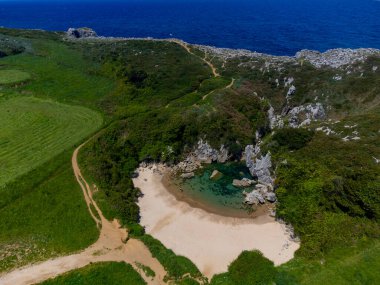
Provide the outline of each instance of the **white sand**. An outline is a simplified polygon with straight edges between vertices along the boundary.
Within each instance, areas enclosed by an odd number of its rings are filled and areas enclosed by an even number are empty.
[[[204,275],[210,278],[215,274],[227,271],[228,265],[244,250],[259,250],[277,265],[284,263],[293,258],[294,252],[299,248],[299,244],[291,241],[285,226],[277,222],[268,216],[263,219],[245,219],[225,217],[209,213],[201,209],[193,208],[186,203],[177,200],[162,184],[162,175],[152,169],[139,168],[139,177],[133,180],[136,187],[139,187],[144,195],[139,201],[141,217],[141,224],[146,228],[146,232],[162,242],[168,248],[172,249],[176,254],[185,256],[192,260]]]

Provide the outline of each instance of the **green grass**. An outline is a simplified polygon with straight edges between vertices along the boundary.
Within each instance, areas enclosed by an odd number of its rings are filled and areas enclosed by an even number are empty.
[[[259,251],[243,251],[236,260],[231,263],[228,268],[228,272],[220,274],[214,276],[211,281],[211,285],[266,285],[273,284],[277,273],[275,268],[273,262],[264,257]]]
[[[0,85],[3,84],[13,84],[23,82],[31,78],[29,73],[18,70],[0,70]]]
[[[161,242],[148,235],[144,235],[139,237],[149,249],[154,257],[163,265],[168,274],[165,278],[169,280],[175,280],[176,282],[180,282],[185,274],[190,274],[189,279],[196,278],[202,278],[202,275],[196,266],[190,260],[185,257],[181,256],[177,256],[172,250],[165,248]]]
[[[380,245],[379,241],[373,242],[368,240],[364,240],[361,245],[352,247],[341,248],[333,250],[329,255],[324,258],[313,260],[301,258],[297,258],[277,268],[276,284],[281,285],[295,284],[316,285],[322,284],[329,285],[341,285],[350,284],[357,285],[366,284],[370,285],[375,284],[379,284],[380,280],[380,274],[378,269],[380,268]]]
[[[0,172],[0,186],[8,182],[38,166],[45,162],[62,151],[70,147],[95,131],[101,126],[102,120],[101,116],[95,112],[82,107],[76,107],[30,97],[18,97],[0,101]]]
[[[0,187],[0,272],[32,262],[44,260],[51,257],[68,254],[86,247],[95,242],[98,236],[98,230],[88,211],[82,192],[74,176],[71,166],[72,149],[69,150],[55,157],[4,187]]]
[[[24,40],[27,44],[31,46],[30,51],[15,55],[6,57],[1,59],[0,63],[8,69],[22,70],[33,75],[33,81],[18,89],[32,94],[36,97],[53,100],[72,105],[78,105],[90,107],[102,111],[99,106],[101,99],[113,90],[115,86],[115,82],[99,73],[100,66],[96,63],[85,60],[82,53],[71,48],[62,42],[50,40],[48,36],[46,39],[30,39]]]
[[[102,263],[98,263],[92,264],[80,269],[69,272],[65,274],[54,279],[47,280],[39,285],[112,285],[123,285],[121,284],[130,285],[141,285],[146,284],[139,274],[132,268],[132,266],[123,262],[106,262]]]

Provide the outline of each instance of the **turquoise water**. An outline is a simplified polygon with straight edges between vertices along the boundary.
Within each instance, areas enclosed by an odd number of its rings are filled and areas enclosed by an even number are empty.
[[[246,166],[240,163],[228,163],[226,164],[215,164],[205,165],[203,169],[199,170],[194,178],[185,180],[181,184],[183,192],[189,198],[201,204],[200,207],[208,209],[219,214],[232,215],[238,215],[240,216],[248,213],[249,208],[244,205],[244,195],[242,194],[244,190],[249,191],[251,188],[237,188],[232,185],[233,179],[252,178]],[[220,171],[223,175],[219,180],[211,180],[210,177],[214,170]]]

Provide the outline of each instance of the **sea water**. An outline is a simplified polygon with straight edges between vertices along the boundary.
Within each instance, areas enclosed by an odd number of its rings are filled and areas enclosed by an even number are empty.
[[[161,38],[176,37],[192,43],[231,48],[242,48],[277,55],[293,55],[301,49],[312,49],[322,51],[333,48],[356,48],[365,47],[380,48],[380,1],[374,0],[121,0],[117,1],[81,0],[0,0],[0,26],[64,31],[71,27],[91,27],[103,36],[136,37],[150,37]]]

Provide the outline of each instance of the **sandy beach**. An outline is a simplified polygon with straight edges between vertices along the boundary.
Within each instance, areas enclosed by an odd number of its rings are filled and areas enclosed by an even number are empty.
[[[276,221],[268,215],[248,219],[222,216],[210,213],[200,208],[193,208],[186,202],[177,200],[166,188],[162,181],[165,170],[164,166],[154,166],[150,168],[139,168],[139,177],[133,180],[135,186],[141,189],[143,196],[139,200],[141,219],[141,225],[145,227],[147,233],[159,240],[168,248],[172,249],[176,254],[185,256],[193,261],[205,276],[210,278],[215,274],[227,271],[228,266],[243,250],[259,250],[277,265],[284,263],[293,258],[294,252],[299,248],[299,244],[291,240],[289,233],[284,225]]]

